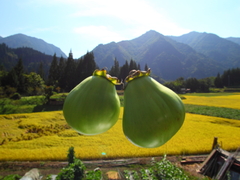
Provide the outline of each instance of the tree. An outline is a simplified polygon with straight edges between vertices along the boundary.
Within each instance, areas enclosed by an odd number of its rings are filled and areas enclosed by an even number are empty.
[[[168,82],[164,83],[164,86],[168,87],[170,89],[175,92],[179,92],[179,87],[177,87],[175,83],[172,81],[170,82]]]
[[[34,72],[29,73],[31,74],[26,74],[25,77],[25,86],[26,90],[29,95],[36,95],[43,94],[44,92],[45,85],[44,81],[39,74],[38,74]]]
[[[129,71],[134,70],[138,70],[138,69],[137,65],[135,61],[131,59],[129,65]]]
[[[68,164],[74,163],[75,158],[75,154],[74,147],[70,147],[68,151],[68,156],[67,154],[68,160]]]
[[[76,72],[76,78],[75,83],[78,84],[84,79],[83,74],[84,69],[83,62],[83,58],[80,58],[77,63]]]
[[[67,58],[66,66],[64,70],[63,79],[64,89],[67,91],[69,91],[75,87],[76,83],[75,84],[76,80],[76,64],[73,58],[72,53],[71,51],[69,54],[68,60]]]
[[[15,69],[15,71],[18,77],[18,81],[19,83],[17,87],[18,91],[19,92],[23,92],[24,90],[24,69],[22,59],[19,59],[18,63],[17,64],[14,69]]]
[[[76,70],[76,81],[75,79],[76,85],[86,78],[92,75],[95,69],[97,69],[97,68],[96,64],[94,60],[94,56],[93,52],[87,52],[82,58],[78,60],[78,64]]]
[[[230,80],[231,76],[230,73],[230,69],[229,69],[225,71],[224,71],[221,77],[222,82],[223,86],[230,86]]]
[[[74,147],[70,147],[68,151],[69,152],[67,158],[68,158],[68,162],[67,166],[62,169],[61,170],[59,174],[57,175],[56,180],[80,180],[84,179],[85,174],[84,173],[86,168],[82,161],[79,159],[75,157]]]
[[[124,80],[129,74],[129,65],[127,60],[125,63],[120,69],[119,79],[122,80]]]
[[[17,88],[17,91],[21,93],[24,92],[24,70],[22,62],[22,59],[19,59],[18,63],[14,66],[8,74],[5,80],[9,84],[4,84],[7,85],[11,85],[9,86],[13,87]]]
[[[240,85],[240,68],[234,68],[232,69],[231,69],[229,73],[228,80],[229,86],[235,87],[239,87]]]
[[[239,87],[240,85],[240,68],[232,68],[234,69],[229,69],[223,72],[223,73],[220,78],[219,77],[220,75],[217,76],[216,80],[217,82],[221,80],[218,80],[221,79],[222,85],[222,87],[226,86],[227,87],[231,86],[234,87]]]
[[[45,79],[45,74],[43,66],[43,62],[41,61],[37,72],[44,81]]]
[[[144,70],[147,71],[149,69],[147,64],[145,64]]]
[[[8,72],[4,70],[0,70],[0,86],[5,86],[8,82],[6,78],[7,78]]]
[[[8,85],[12,87],[16,87],[16,89],[19,85],[18,77],[16,73],[15,68],[11,69],[11,70],[8,74],[6,80],[4,81],[8,83],[6,84],[4,85]]]
[[[120,72],[119,61],[118,63],[117,58],[114,59],[114,64],[111,68],[109,72],[110,75],[113,76],[118,77]]]
[[[186,87],[186,88],[190,88],[192,92],[196,92],[199,88],[199,81],[195,78],[190,78],[185,81]]]
[[[168,82],[164,83],[165,86],[169,88],[175,92],[181,93],[179,92],[181,92],[181,88],[184,88],[185,86],[185,82],[183,77],[181,77],[175,80],[176,81]]]
[[[66,61],[62,56],[59,61],[58,70],[59,75],[58,73],[58,78],[59,86],[62,88],[64,88],[64,72],[66,65]]]
[[[140,70],[141,68],[140,64],[138,62],[138,66],[137,69]]]
[[[181,86],[182,89],[185,85],[185,82],[183,77],[180,77],[176,79],[176,81],[177,85]]]
[[[207,78],[203,79],[200,79],[199,82],[199,91],[202,92],[209,92],[210,84],[211,83],[209,83]]]
[[[48,78],[48,83],[46,84],[56,86],[58,85],[58,73],[59,75],[58,70],[58,61],[56,56],[56,52],[53,57],[53,59],[50,66]]]
[[[82,64],[83,69],[82,67],[82,80],[92,75],[92,74],[97,67],[95,62],[94,60],[94,56],[93,52],[88,52],[84,55],[83,59]]]
[[[214,83],[215,87],[219,88],[223,88],[223,85],[222,80],[219,73],[218,72],[216,79],[215,77]]]

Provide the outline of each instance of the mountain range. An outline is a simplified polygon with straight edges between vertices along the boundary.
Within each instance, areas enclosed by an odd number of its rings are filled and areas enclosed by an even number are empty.
[[[61,57],[67,58],[66,54],[59,48],[55,46],[44,41],[44,40],[33,37],[28,36],[23,34],[16,34],[4,38],[0,36],[0,44],[5,43],[8,47],[13,48],[26,47],[34,49],[47,55],[51,55],[53,56],[55,52],[56,54],[56,56],[59,57],[63,56]]]
[[[118,43],[113,42],[103,45],[102,43],[93,49],[95,60],[100,67],[112,67],[114,58],[116,58],[119,62],[121,66],[127,60],[133,59],[143,67],[146,63],[151,68],[153,74],[167,80],[174,80],[180,77],[188,78],[192,77],[199,78],[203,78],[217,75],[217,73],[221,73],[225,70],[231,68],[240,67],[240,45],[234,41],[238,41],[240,38],[233,38],[225,39],[213,34],[192,32],[181,36],[165,36],[155,31],[151,30],[140,36],[131,40],[118,42]]]
[[[133,60],[140,64],[142,70],[146,63],[152,70],[152,74],[168,81],[174,80],[180,77],[188,78],[193,77],[198,78],[198,79],[217,75],[217,73],[221,73],[228,69],[240,67],[240,38],[222,38],[214,34],[208,33],[191,32],[180,36],[165,36],[153,30],[150,30],[144,34],[131,40],[127,40],[118,42],[112,42],[105,44],[100,44],[92,50],[94,54],[95,61],[100,68],[107,67],[109,70],[113,65],[114,60],[116,57],[121,67],[127,61]],[[40,47],[43,49],[50,49],[55,46],[48,44],[42,40],[21,34],[17,34],[6,38],[0,38],[0,45],[3,41],[8,46],[12,48],[16,48],[18,43],[19,47],[28,47],[26,44],[34,44],[38,47],[30,47],[33,49],[41,52]],[[51,57],[55,52],[59,58],[61,56],[66,58],[66,55],[62,54],[60,48],[57,48],[50,53]],[[45,64],[49,66],[49,55],[46,59]],[[36,60],[32,60],[32,63],[36,63]],[[60,50],[58,55],[56,49]],[[25,50],[21,50],[23,55]],[[1,56],[0,57],[0,63],[2,63]],[[32,65],[29,58],[28,59],[29,63]],[[47,57],[46,50],[44,52]],[[14,51],[16,55],[18,51]],[[31,51],[29,48],[26,50]]]
[[[178,42],[183,43],[188,45],[198,52],[203,54],[221,63],[222,64],[226,67],[235,67],[240,65],[240,47],[237,41],[238,40],[240,40],[240,39],[235,38],[231,38],[225,39],[218,36],[214,34],[205,33],[191,32],[191,33],[177,37],[173,37],[173,35],[171,38]]]

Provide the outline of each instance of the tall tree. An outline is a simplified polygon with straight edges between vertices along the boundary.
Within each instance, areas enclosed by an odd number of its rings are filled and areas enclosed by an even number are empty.
[[[130,71],[135,69],[136,71],[138,69],[137,65],[135,61],[131,59],[129,65],[129,69]]]
[[[240,68],[236,68],[232,69],[232,77],[233,75],[232,81],[235,83],[232,85],[236,86],[240,86]]]
[[[24,92],[24,80],[25,82],[24,75],[24,69],[21,57],[18,62],[15,67],[14,67],[12,72],[14,83],[16,83],[15,86],[12,87],[16,87],[18,92]],[[17,77],[14,77],[15,76]]]
[[[209,92],[210,84],[211,83],[209,83],[207,78],[198,80],[199,82],[199,91],[202,92]]]
[[[76,73],[75,75],[76,69],[76,64],[73,58],[73,55],[71,51],[69,54],[68,60],[67,58],[66,66],[64,70],[64,79],[63,77],[64,89],[67,91],[69,91],[75,87],[76,83],[75,84],[76,80]]]
[[[56,56],[56,52],[53,57],[53,59],[50,66],[48,77],[48,85],[51,85],[56,86],[58,83],[58,73],[59,75],[58,70],[58,61]]]
[[[229,86],[230,84],[230,70],[229,68],[226,72],[225,70],[221,77],[222,81],[224,86]]]
[[[196,92],[199,88],[199,81],[195,78],[190,78],[188,79],[187,79],[185,83],[186,83],[186,88],[190,88],[192,92]]]
[[[94,60],[94,56],[93,52],[88,52],[84,55],[82,65],[83,66],[82,77],[83,79],[87,78],[87,77],[92,75],[93,71],[97,68],[96,64]]]
[[[37,73],[38,73],[43,80],[45,80],[45,74],[42,60],[39,65]]]
[[[15,68],[12,68],[10,72],[8,74],[4,82],[7,82],[3,85],[9,85],[9,86],[17,88],[19,84],[18,77],[16,73],[16,72]]]
[[[229,69],[223,72],[223,75],[222,73],[221,78],[223,86],[228,86],[226,87],[233,86],[235,87],[240,86],[240,69],[238,68],[232,68],[234,69]]]
[[[147,71],[149,69],[147,64],[145,64],[144,70]]]
[[[4,70],[0,70],[0,86],[5,86],[8,82],[6,78],[7,78],[8,74],[8,72]]]
[[[141,70],[141,67],[139,63],[138,62],[137,69],[140,70]]]
[[[219,73],[218,72],[216,79],[215,77],[214,83],[215,87],[220,88],[224,87],[223,86],[222,80]]]
[[[129,74],[129,65],[127,60],[125,63],[120,69],[119,79],[122,80],[124,80]]]
[[[84,69],[83,64],[83,58],[79,58],[81,59],[78,59],[77,63],[76,72],[76,79],[75,83],[78,84],[84,79],[83,74]]]
[[[114,60],[114,64],[111,68],[109,72],[110,75],[112,76],[119,77],[120,70],[119,63],[116,57]]]
[[[58,71],[59,75],[58,73],[58,78],[59,86],[62,88],[64,88],[65,84],[64,86],[64,72],[66,65],[66,61],[61,55],[60,61],[59,59]]]

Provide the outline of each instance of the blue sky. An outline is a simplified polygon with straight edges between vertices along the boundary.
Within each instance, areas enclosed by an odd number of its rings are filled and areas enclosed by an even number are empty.
[[[20,33],[42,39],[45,41],[58,47],[67,55],[72,48],[74,58],[78,58],[83,55],[88,51],[90,51],[99,44],[105,44],[113,41],[118,42],[124,40],[130,40],[139,36],[150,30],[155,30],[164,35],[174,35],[178,36],[192,31],[212,33],[216,34],[221,37],[240,37],[240,0],[8,0],[0,0],[1,13],[0,22],[1,26],[0,31],[0,36],[5,37],[15,34]]]

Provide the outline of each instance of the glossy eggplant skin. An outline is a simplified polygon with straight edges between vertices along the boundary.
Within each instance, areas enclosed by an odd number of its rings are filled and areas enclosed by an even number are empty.
[[[68,95],[65,100],[63,108],[63,113],[65,118],[67,122],[70,126],[81,134],[88,135],[94,135],[99,134],[105,132],[111,128],[117,121],[119,117],[120,109],[120,101],[118,96],[116,92],[115,85],[105,78],[98,76],[90,76],[84,80],[73,89]]]
[[[180,97],[176,93],[164,86],[159,83],[155,80],[149,76],[144,76],[133,79],[129,82],[125,89],[124,94],[124,103],[123,126],[123,130],[126,137],[134,144],[141,147],[148,148],[155,148],[160,146],[164,144],[173,137],[176,133],[181,127],[184,121],[185,117],[185,109]]]

